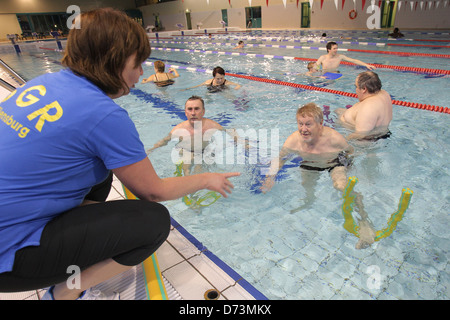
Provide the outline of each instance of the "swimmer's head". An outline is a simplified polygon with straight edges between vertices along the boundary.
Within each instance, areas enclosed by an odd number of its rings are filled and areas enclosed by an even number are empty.
[[[381,90],[382,86],[381,81],[376,73],[372,71],[366,71],[359,74],[356,79],[356,83],[359,89],[367,89],[368,94],[369,93],[375,93]]]
[[[165,64],[161,61],[159,60],[154,62],[154,68],[159,72],[164,72],[165,70]]]
[[[328,42],[326,46],[327,52],[329,52],[335,44],[337,47],[337,43],[335,42],[331,42],[333,41],[329,42]]]
[[[221,67],[218,66],[214,68],[212,74],[214,78],[217,75],[215,74],[219,74],[225,76],[225,70]]]
[[[187,99],[186,104],[188,101],[192,101],[199,100],[201,103],[203,110],[205,110],[204,101],[200,96],[199,96],[194,95],[192,96],[191,97]],[[185,107],[186,109],[186,105],[185,103]]]
[[[307,66],[307,68],[310,72],[311,71],[314,69],[315,63],[316,62],[309,62]]]
[[[298,109],[296,115],[297,119],[299,117],[304,117],[308,116],[314,118],[315,122],[319,124],[323,124],[323,111],[314,103],[308,103],[299,108]]]

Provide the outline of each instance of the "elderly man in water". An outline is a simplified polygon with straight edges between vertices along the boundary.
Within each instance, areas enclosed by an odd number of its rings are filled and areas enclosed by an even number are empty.
[[[340,108],[335,111],[339,117],[340,124],[355,131],[348,136],[347,139],[366,140],[374,141],[386,138],[391,134],[388,127],[393,117],[392,99],[388,92],[382,89],[382,85],[377,73],[370,71],[359,73],[355,81],[356,93],[359,101],[348,109]]]

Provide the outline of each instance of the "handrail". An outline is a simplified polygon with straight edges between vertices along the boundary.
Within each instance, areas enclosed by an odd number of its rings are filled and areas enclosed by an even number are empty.
[[[0,79],[0,86],[7,90],[11,92],[15,90],[16,88],[12,85],[6,81],[2,79]]]
[[[12,77],[19,85],[19,86],[25,84],[26,81],[10,67],[2,60],[0,58],[0,68],[2,69]]]

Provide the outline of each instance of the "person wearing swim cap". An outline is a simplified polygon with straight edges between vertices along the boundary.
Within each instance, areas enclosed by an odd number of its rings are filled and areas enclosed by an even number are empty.
[[[240,173],[208,173],[179,177],[160,178],[147,155],[136,128],[128,113],[112,100],[128,94],[143,74],[142,63],[149,57],[151,50],[145,29],[123,12],[109,8],[102,8],[81,13],[79,19],[81,28],[70,29],[62,64],[67,68],[58,72],[45,74],[31,80],[11,93],[0,105],[0,109],[14,119],[14,124],[0,126],[0,292],[13,292],[34,290],[49,287],[42,300],[73,300],[89,296],[90,288],[141,263],[154,253],[169,235],[171,222],[168,209],[158,202],[180,198],[202,189],[209,189],[227,197],[233,187],[230,179]],[[139,200],[105,201],[110,191],[113,173]]]
[[[359,73],[355,80],[355,89],[359,101],[349,108],[340,108],[335,111],[339,117],[339,122],[344,126],[355,131],[347,136],[347,139],[362,140],[375,140],[390,137],[389,125],[393,118],[393,114],[392,99],[388,92],[382,89],[382,85],[377,73],[370,71]]]

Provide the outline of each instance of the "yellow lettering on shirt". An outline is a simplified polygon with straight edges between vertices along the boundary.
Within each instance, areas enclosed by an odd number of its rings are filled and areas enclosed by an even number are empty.
[[[32,120],[39,116],[40,116],[35,126],[40,133],[45,122],[46,121],[52,122],[56,121],[61,118],[62,114],[63,114],[63,110],[59,103],[55,101],[51,103],[40,109],[39,109],[32,113],[27,116],[28,120]],[[49,114],[49,111],[53,109],[57,109],[51,112],[55,112],[53,115]]]
[[[29,88],[23,91],[18,97],[16,101],[16,105],[20,107],[26,107],[39,101],[40,99],[30,93],[31,94],[28,94],[30,91],[37,90],[40,96],[44,96],[46,93],[46,88],[42,85],[38,85]],[[23,101],[25,97],[26,101]]]

